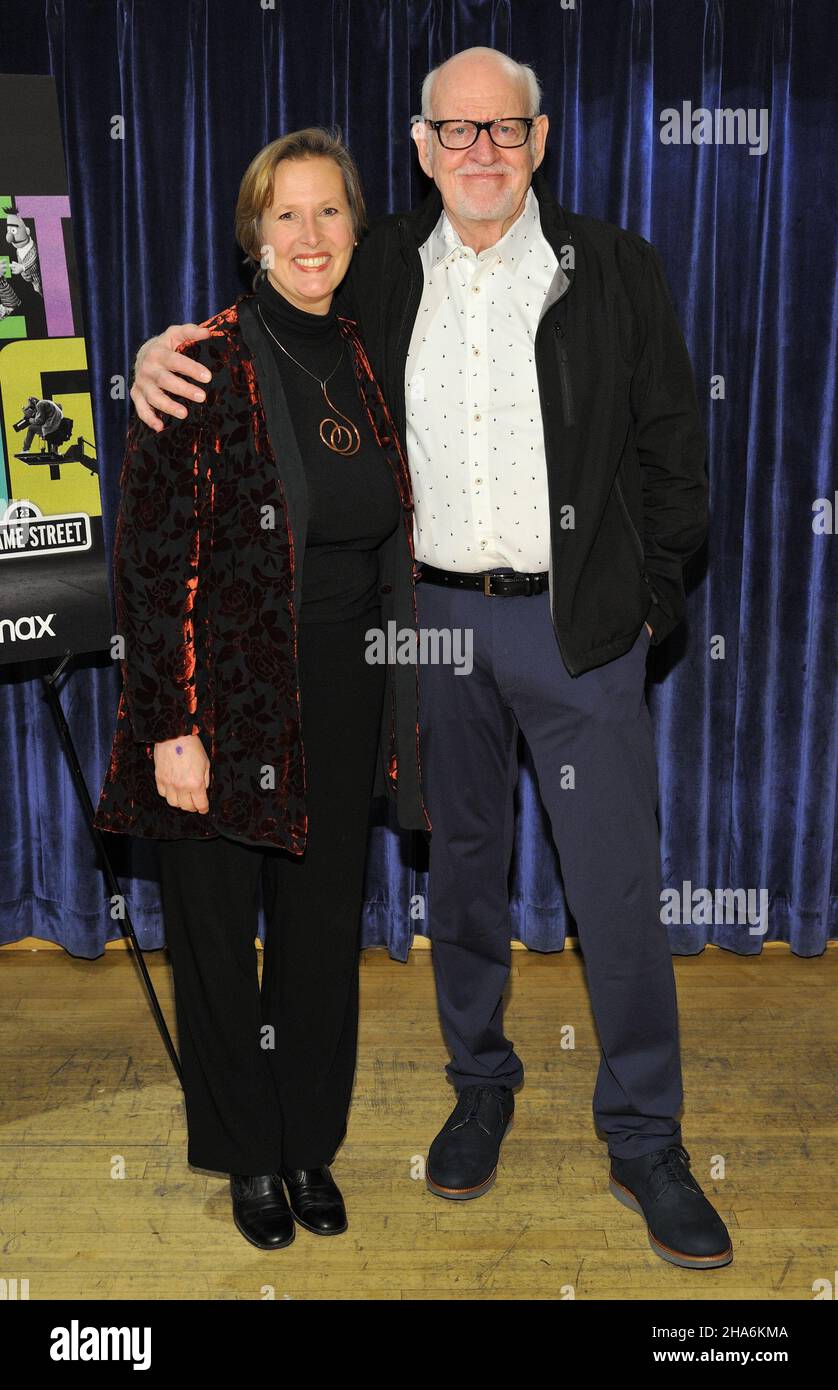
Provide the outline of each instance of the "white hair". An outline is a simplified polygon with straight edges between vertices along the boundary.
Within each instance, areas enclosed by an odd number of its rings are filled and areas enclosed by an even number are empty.
[[[528,64],[518,62],[497,50],[486,48],[476,48],[462,51],[494,53],[514,68],[525,88],[527,104],[530,109],[524,114],[535,116],[540,115],[541,86],[533,68]],[[423,118],[430,118],[432,109],[432,94],[435,78],[448,60],[444,61],[425,75],[421,90],[420,109]],[[456,117],[462,115],[462,112],[451,113]],[[510,112],[505,114],[512,115],[517,113]]]

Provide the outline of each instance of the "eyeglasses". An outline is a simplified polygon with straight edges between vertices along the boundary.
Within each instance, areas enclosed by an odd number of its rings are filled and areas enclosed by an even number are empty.
[[[500,148],[513,148],[523,146],[529,137],[532,126],[536,118],[497,118],[490,121],[457,120],[453,119],[437,120],[425,120],[425,124],[431,129],[436,131],[440,144],[446,149],[464,149],[474,145],[483,129],[487,130],[493,143]],[[415,117],[413,122],[420,121],[423,117]]]

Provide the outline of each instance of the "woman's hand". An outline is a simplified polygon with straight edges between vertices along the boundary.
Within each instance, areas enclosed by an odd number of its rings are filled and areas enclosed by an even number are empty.
[[[189,735],[154,744],[154,764],[157,790],[171,806],[184,810],[206,814],[209,808],[206,792],[210,778],[210,763],[200,739],[197,735]]]
[[[206,392],[194,386],[194,382],[209,382],[212,372],[188,356],[174,350],[180,344],[209,337],[212,333],[208,328],[190,324],[172,325],[161,334],[146,341],[137,352],[134,370],[134,382],[129,393],[140,419],[158,433],[166,426],[154,410],[184,418],[188,411],[165,392],[169,391],[183,398],[200,402],[204,400]]]
[[[645,625],[649,633],[650,637],[650,639],[653,635],[653,630],[650,626],[648,622],[646,622]]]

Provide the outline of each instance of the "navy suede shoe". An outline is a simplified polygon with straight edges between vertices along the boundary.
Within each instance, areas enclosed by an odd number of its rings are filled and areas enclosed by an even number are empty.
[[[713,1268],[729,1264],[734,1258],[728,1230],[689,1170],[690,1156],[681,1145],[671,1145],[648,1154],[625,1160],[611,1155],[610,1191],[623,1205],[643,1216],[646,1221],[650,1246],[662,1259],[685,1268]]]
[[[505,1087],[469,1085],[459,1092],[457,1105],[430,1147],[426,1169],[426,1185],[434,1195],[456,1200],[469,1200],[483,1195],[495,1182],[500,1145],[513,1120],[514,1100],[511,1090]]]

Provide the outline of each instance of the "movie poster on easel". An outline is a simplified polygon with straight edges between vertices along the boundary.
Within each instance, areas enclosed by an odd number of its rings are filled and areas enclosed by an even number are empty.
[[[54,80],[50,77],[0,76],[0,666],[39,658],[109,649],[113,625],[103,533],[99,469],[63,149]]]

